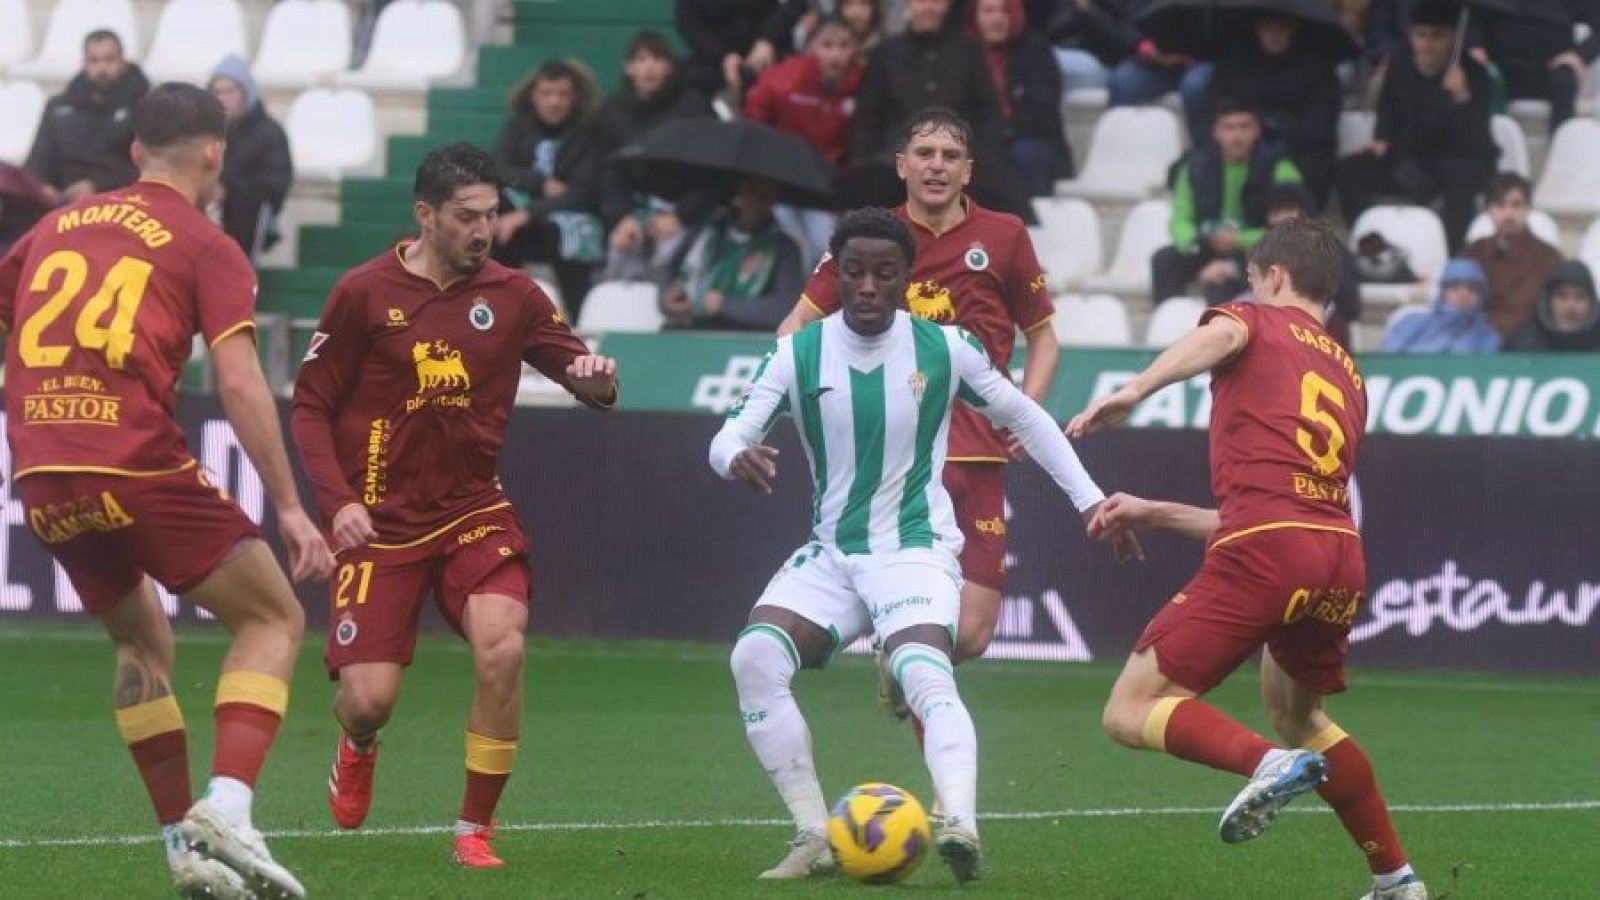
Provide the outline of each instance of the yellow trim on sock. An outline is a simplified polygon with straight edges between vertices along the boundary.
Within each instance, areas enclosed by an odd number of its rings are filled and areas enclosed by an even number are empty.
[[[217,687],[215,705],[219,706],[230,703],[246,704],[262,707],[282,717],[286,712],[289,694],[288,684],[281,679],[264,673],[237,670],[223,673]]]
[[[1166,748],[1165,735],[1169,721],[1178,706],[1189,698],[1169,697],[1158,701],[1147,718],[1143,730],[1143,742],[1150,749],[1165,752]]]
[[[1330,723],[1326,728],[1304,744],[1304,749],[1319,753],[1325,753],[1342,741],[1346,740],[1349,736],[1339,725]]]
[[[185,726],[179,705],[174,697],[170,695],[128,707],[116,709],[115,714],[117,726],[125,743],[131,745],[165,733],[183,730]]]
[[[491,738],[467,731],[465,744],[466,769],[471,772],[492,775],[509,775],[513,769],[518,747],[518,741]]]

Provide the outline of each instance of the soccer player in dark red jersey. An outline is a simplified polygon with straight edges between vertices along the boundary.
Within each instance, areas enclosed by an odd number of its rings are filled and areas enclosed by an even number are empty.
[[[906,185],[907,201],[892,212],[909,225],[919,245],[905,302],[910,313],[942,325],[959,325],[978,338],[995,367],[1008,372],[1018,329],[1024,333],[1027,349],[1022,390],[1031,399],[1042,404],[1053,382],[1060,349],[1051,322],[1055,310],[1025,225],[1015,216],[981,208],[964,193],[973,176],[973,136],[967,122],[950,110],[929,108],[912,117],[902,133],[896,168]],[[1006,552],[1005,462],[1018,448],[975,410],[958,404],[953,413],[944,479],[965,541],[960,560],[964,579],[954,660],[958,662],[982,656],[991,641],[998,620]],[[839,309],[835,260],[824,256],[779,334],[787,334]]]
[[[497,479],[497,463],[525,360],[592,408],[609,409],[618,397],[614,360],[591,354],[532,279],[488,259],[501,191],[495,163],[485,152],[466,143],[431,151],[416,170],[414,211],[422,235],[352,270],[337,282],[297,378],[292,419],[296,444],[337,544],[338,569],[332,587],[330,628],[324,661],[339,684],[334,713],[342,729],[327,795],[334,818],[344,828],[360,827],[370,808],[378,731],[389,721],[405,667],[413,659],[420,608],[429,592],[448,623],[468,641],[477,682],[466,730],[466,790],[455,830],[454,861],[467,867],[503,866],[490,845],[494,811],[514,765],[520,728],[524,647],[532,580],[523,530]]]
[[[1270,231],[1252,253],[1248,269],[1255,302],[1222,305],[1203,313],[1200,326],[1119,391],[1095,401],[1068,425],[1072,437],[1119,425],[1143,399],[1164,387],[1210,371],[1213,400],[1209,443],[1216,512],[1122,496],[1101,505],[1090,529],[1113,536],[1136,527],[1164,526],[1208,543],[1200,572],[1150,622],[1116,683],[1104,712],[1104,726],[1113,739],[1129,747],[1153,749],[1242,775],[1250,780],[1223,815],[1219,834],[1228,843],[1253,839],[1295,797],[1314,789],[1331,805],[1369,862],[1374,885],[1366,900],[1425,900],[1428,891],[1407,862],[1367,755],[1325,712],[1325,697],[1343,691],[1349,629],[1367,590],[1364,549],[1350,510],[1349,483],[1364,433],[1367,406],[1363,378],[1351,357],[1322,329],[1322,315],[1339,282],[1344,250],[1337,236],[1323,224],[1293,220]],[[1290,749],[1279,748],[1200,698],[1262,647],[1262,697],[1274,727]]]
[[[273,501],[295,579],[327,576],[333,564],[328,547],[300,505],[272,396],[259,365],[254,338],[255,273],[236,245],[200,213],[218,182],[224,151],[225,119],[221,104],[200,88],[170,83],[151,91],[135,108],[133,156],[141,178],[128,187],[86,198],[49,214],[0,261],[0,322],[7,334],[5,404],[15,486],[33,532],[67,573],[85,608],[99,619],[116,646],[116,722],[150,794],[179,894],[211,897],[302,897],[302,887],[270,854],[249,820],[256,778],[286,710],[290,677],[304,628],[303,612],[257,526],[205,478],[174,417],[176,386],[198,332],[209,344],[224,410]],[[234,635],[215,694],[216,745],[206,796],[192,805],[184,721],[171,688],[175,640],[150,579],[210,610]]]

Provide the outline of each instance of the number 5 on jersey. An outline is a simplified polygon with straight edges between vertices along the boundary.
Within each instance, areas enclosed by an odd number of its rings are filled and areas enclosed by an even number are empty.
[[[148,261],[126,256],[121,258],[107,271],[95,293],[84,304],[75,321],[74,334],[77,345],[85,349],[102,351],[112,369],[123,370],[134,345],[134,321],[144,296],[153,267]],[[43,343],[43,334],[77,300],[89,278],[88,261],[77,251],[61,250],[47,256],[35,272],[28,289],[36,294],[46,293],[59,272],[61,282],[43,305],[23,323],[19,333],[19,357],[28,368],[57,367],[65,364],[71,353],[72,345]],[[114,304],[115,308],[109,323],[102,325],[101,321]]]
[[[1342,390],[1315,372],[1306,372],[1301,381],[1301,403],[1300,414],[1306,423],[1319,426],[1326,431],[1325,449],[1320,452],[1316,449],[1316,437],[1305,428],[1296,428],[1296,442],[1313,464],[1318,474],[1325,476],[1333,475],[1342,465],[1339,455],[1347,443],[1347,438],[1340,424],[1322,405],[1324,398],[1340,411],[1345,409],[1345,398]]]

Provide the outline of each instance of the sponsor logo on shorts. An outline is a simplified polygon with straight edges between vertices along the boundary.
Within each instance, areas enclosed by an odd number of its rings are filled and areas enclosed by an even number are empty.
[[[932,605],[932,598],[922,595],[913,595],[892,601],[878,608],[873,615],[874,622],[886,618],[909,608],[920,606],[924,607]]]
[[[354,619],[348,615],[341,618],[335,629],[335,640],[339,646],[348,646],[356,639],[358,632],[358,627]]]
[[[112,532],[134,524],[134,518],[126,512],[111,491],[104,491],[96,496],[82,496],[66,503],[35,507],[28,510],[29,524],[41,541],[47,544],[59,544],[70,540],[85,532]]]
[[[458,545],[462,546],[474,543],[491,534],[506,531],[505,527],[497,524],[482,524],[459,534],[457,538]]]
[[[978,533],[1002,536],[1007,535],[1007,526],[1003,517],[992,517],[976,519],[973,526]]]
[[[1328,588],[1310,589],[1302,588],[1294,591],[1286,605],[1283,622],[1290,624],[1307,617],[1339,627],[1348,628],[1352,623],[1360,608],[1364,595],[1363,590],[1346,588]]]

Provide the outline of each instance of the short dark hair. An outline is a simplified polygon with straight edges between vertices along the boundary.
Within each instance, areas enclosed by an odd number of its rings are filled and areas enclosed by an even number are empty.
[[[1501,172],[1491,178],[1484,189],[1487,203],[1492,205],[1502,202],[1511,192],[1518,191],[1522,193],[1525,200],[1531,200],[1533,189],[1528,179],[1515,172]]]
[[[414,183],[414,199],[436,208],[452,197],[459,188],[478,185],[490,185],[498,191],[501,185],[497,164],[487,152],[469,142],[457,142],[432,149],[417,167]]]
[[[1258,107],[1245,98],[1235,95],[1224,95],[1217,98],[1213,105],[1213,123],[1225,116],[1243,114],[1251,115],[1259,120],[1260,116]]]
[[[82,49],[86,52],[91,44],[109,41],[115,44],[120,55],[124,53],[124,47],[121,37],[116,31],[109,29],[96,29],[85,35],[82,44]]]
[[[1413,26],[1452,27],[1456,25],[1463,5],[1457,0],[1419,0],[1412,9],[1409,24]]]
[[[224,139],[226,134],[226,115],[221,103],[208,91],[188,83],[169,82],[158,85],[137,102],[132,116],[135,138],[148,149],[159,150],[193,138]]]
[[[640,53],[646,53],[676,62],[676,56],[667,38],[660,30],[645,28],[634,33],[627,42],[624,60],[630,60]]]
[[[1317,218],[1318,212],[1315,201],[1308,190],[1300,183],[1286,182],[1272,185],[1265,193],[1265,213],[1269,217],[1277,213],[1292,210],[1296,211],[1308,218]]]
[[[918,110],[905,122],[897,142],[896,151],[903,153],[915,137],[940,131],[947,131],[961,144],[968,149],[970,157],[973,143],[971,126],[960,114],[946,107],[930,106]]]
[[[897,244],[902,253],[908,272],[916,259],[916,242],[909,229],[904,222],[887,209],[880,207],[864,207],[844,213],[829,241],[829,252],[836,260],[840,258],[847,242],[854,238],[868,238],[888,240]]]
[[[843,29],[854,41],[856,37],[849,23],[837,13],[832,13],[822,17],[806,36],[806,41],[807,46],[812,42],[825,30],[832,28]]]
[[[1263,272],[1271,266],[1279,266],[1287,272],[1295,291],[1304,297],[1325,305],[1331,300],[1339,287],[1345,260],[1345,247],[1333,228],[1321,221],[1296,217],[1267,231],[1250,255],[1250,263]]]

